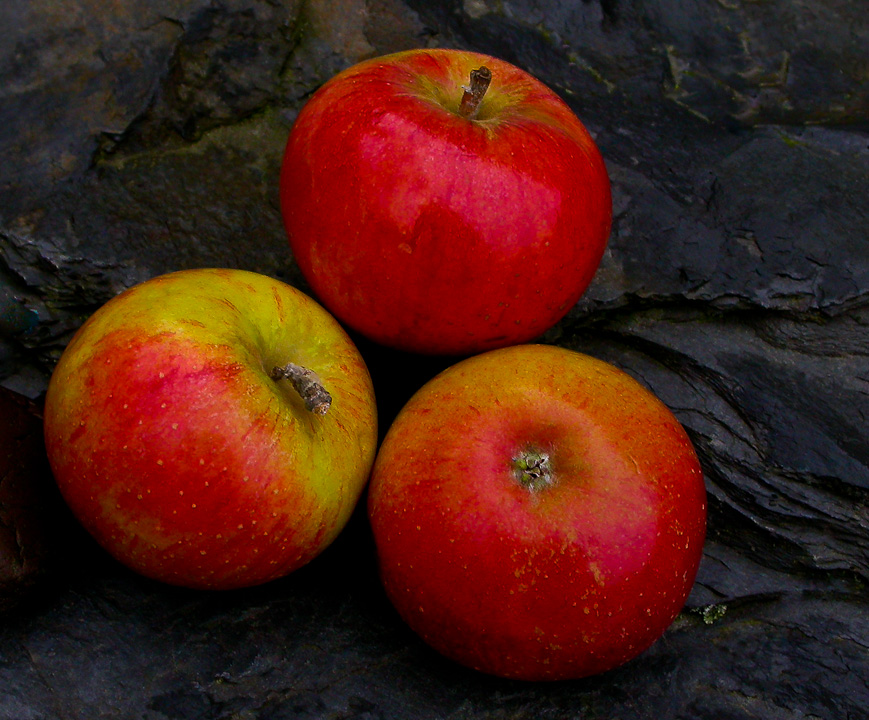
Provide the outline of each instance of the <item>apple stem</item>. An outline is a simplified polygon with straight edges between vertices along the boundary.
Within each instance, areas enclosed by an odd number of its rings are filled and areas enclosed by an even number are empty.
[[[461,117],[468,119],[474,119],[478,111],[481,102],[490,85],[492,78],[492,73],[487,67],[483,66],[478,69],[470,71],[470,82],[469,86],[463,88],[464,92],[460,104],[458,112]]]
[[[325,389],[316,373],[302,366],[293,363],[289,363],[283,367],[277,366],[272,370],[270,377],[274,380],[286,379],[290,381],[296,391],[304,401],[306,409],[318,415],[325,415],[331,406],[332,398],[329,392]]]
[[[533,492],[539,491],[551,485],[554,481],[550,460],[548,453],[536,450],[525,450],[513,459],[514,476],[520,485]]]

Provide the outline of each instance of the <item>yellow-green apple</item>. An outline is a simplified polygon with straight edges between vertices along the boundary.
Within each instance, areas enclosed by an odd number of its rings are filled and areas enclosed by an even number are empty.
[[[316,557],[343,529],[368,479],[377,443],[376,409],[370,377],[362,357],[337,321],[310,297],[283,283],[257,273],[224,269],[196,269],[162,275],[128,289],[97,310],[71,339],[52,375],[46,397],[44,424],[47,453],[62,494],[83,526],[122,563],[147,576],[173,584],[197,588],[223,589],[255,585],[283,576]]]
[[[301,110],[289,134],[281,171],[280,196],[283,218],[294,257],[318,298],[343,322],[378,343],[413,352],[448,355],[469,354],[533,339],[560,320],[577,301],[594,275],[604,251],[611,224],[610,182],[600,153],[586,128],[561,98],[527,72],[497,58],[457,49],[409,50],[362,62],[338,74],[318,89]]]
[[[380,448],[369,487],[368,508],[383,585],[402,618],[432,647],[460,663],[497,676],[534,680],[576,679],[621,665],[647,648],[664,632],[682,608],[695,579],[705,538],[706,498],[701,468],[687,434],[665,404],[631,377],[610,364],[567,349],[541,345],[523,345],[488,352],[453,365],[423,386],[397,415]]]

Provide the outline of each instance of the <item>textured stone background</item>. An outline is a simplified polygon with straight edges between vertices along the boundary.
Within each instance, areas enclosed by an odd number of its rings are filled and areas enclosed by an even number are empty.
[[[609,249],[589,293],[543,340],[592,353],[624,368],[652,388],[685,423],[702,459],[710,498],[710,532],[698,581],[685,611],[661,640],[640,658],[602,677],[555,684],[514,683],[476,675],[435,656],[402,625],[379,590],[365,518],[358,513],[337,543],[309,566],[282,581],[247,591],[208,595],[159,586],[119,568],[62,516],[53,522],[63,558],[40,593],[0,622],[0,719],[436,718],[453,720],[598,719],[869,719],[869,244],[866,239],[869,186],[869,30],[862,4],[848,0],[439,0],[3,0],[0,12],[0,383],[38,400],[55,361],[75,328],[106,299],[131,284],[172,269],[210,265],[251,268],[305,288],[283,236],[275,188],[283,145],[297,111],[311,92],[341,68],[372,55],[418,46],[465,47],[501,56],[531,71],[564,96],[595,135],[613,181],[615,218]],[[378,386],[384,421],[444,360],[413,362],[414,376],[387,388],[407,359],[361,342]]]

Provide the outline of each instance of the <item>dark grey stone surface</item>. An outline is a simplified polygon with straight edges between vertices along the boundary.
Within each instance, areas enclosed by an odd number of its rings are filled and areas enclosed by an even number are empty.
[[[687,608],[661,640],[635,661],[602,677],[554,684],[515,683],[476,675],[434,655],[403,626],[379,589],[365,517],[360,511],[333,547],[300,572],[262,588],[214,595],[151,584],[118,566],[71,525],[65,549],[70,561],[50,590],[0,622],[0,719],[184,718],[695,719],[869,719],[869,316],[867,19],[859,4],[842,0],[579,0],[575,2],[372,0],[126,0],[122,2],[9,0],[0,5],[0,375],[1,384],[38,398],[68,337],[94,309],[122,288],[167,270],[208,265],[241,267],[273,275],[305,289],[284,238],[277,202],[277,175],[286,134],[306,97],[337,70],[370,55],[424,45],[465,47],[502,56],[533,72],[564,96],[596,136],[613,181],[615,218],[609,249],[591,288],[568,316],[542,339],[609,359],[643,381],[677,413],[698,448],[710,498],[709,536],[698,581]],[[414,389],[450,359],[413,359],[359,342],[375,377],[384,424]],[[397,369],[413,368],[396,386]]]

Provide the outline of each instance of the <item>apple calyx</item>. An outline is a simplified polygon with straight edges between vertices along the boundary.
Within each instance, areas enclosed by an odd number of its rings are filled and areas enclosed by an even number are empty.
[[[474,119],[478,111],[481,102],[492,80],[492,73],[487,67],[483,66],[478,69],[470,71],[470,82],[469,86],[463,86],[464,92],[459,105],[458,114],[465,119]]]
[[[532,492],[538,492],[553,484],[554,478],[550,462],[549,454],[543,451],[534,449],[529,449],[521,452],[512,459],[513,475],[520,485]]]
[[[318,375],[314,372],[300,365],[291,362],[283,366],[276,366],[269,376],[274,380],[286,379],[290,381],[296,391],[303,400],[307,410],[318,415],[326,415],[331,405],[332,397],[322,384]]]

